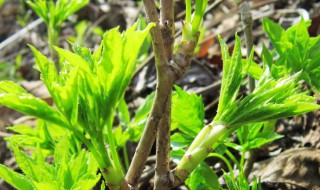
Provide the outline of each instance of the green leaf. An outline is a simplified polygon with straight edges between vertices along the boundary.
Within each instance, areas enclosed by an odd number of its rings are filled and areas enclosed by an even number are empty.
[[[5,166],[0,164],[0,178],[2,179],[15,188],[19,190],[34,190],[34,188],[30,180],[25,176],[10,169]]]
[[[248,68],[248,74],[253,78],[256,80],[260,80],[258,79],[262,76],[263,72],[263,69],[256,63],[254,61],[242,60],[243,63],[242,64],[244,69]],[[249,63],[249,67],[248,65]]]
[[[75,181],[71,189],[81,189],[85,190],[87,189],[91,189],[96,185],[102,175],[96,175],[98,169],[98,165],[96,161],[92,158],[92,156],[83,150],[82,150],[78,156],[73,160],[70,161],[68,165],[69,165],[72,177],[72,180]]]
[[[249,190],[250,188],[249,183],[246,179],[243,173],[244,172],[240,172],[239,176],[237,177],[236,178],[231,176],[230,174],[224,173],[224,178],[227,185],[228,189],[233,190]]]
[[[17,146],[29,149],[35,149],[39,144],[43,151],[46,149],[48,154],[52,154],[55,146],[55,144],[61,137],[71,133],[70,131],[66,129],[48,122],[38,119],[36,123],[36,127],[34,128],[30,126],[24,125],[18,125],[10,127],[7,127],[7,129],[19,134],[15,134],[10,137],[7,137],[6,140],[7,141]]]
[[[51,182],[45,181],[43,182],[33,182],[33,183],[35,187],[35,189],[48,189],[63,190],[63,188],[57,183],[59,182],[53,181],[49,181]]]
[[[123,147],[125,146],[127,141],[129,140],[133,140],[134,139],[130,139],[130,133],[126,131],[123,131],[122,127],[120,126],[116,128],[113,131],[114,138],[116,143],[117,147]]]
[[[171,134],[170,140],[171,146],[173,150],[181,149],[184,148],[189,147],[192,142],[194,138],[191,137],[187,135],[180,133],[176,133],[172,135]]]
[[[248,149],[251,149],[258,148],[269,143],[273,141],[281,138],[285,136],[284,135],[280,135],[276,133],[264,132],[258,134],[252,139],[247,140],[249,141]]]
[[[291,27],[286,31],[279,25],[274,23],[268,19],[263,19],[263,27],[275,48],[281,57],[274,62],[270,59],[270,55],[268,55],[268,51],[264,47],[263,55],[267,60],[273,76],[277,79],[282,77],[285,75],[290,75],[302,71],[301,78],[308,83],[319,92],[320,90],[320,86],[318,81],[320,80],[319,70],[320,62],[320,56],[318,52],[320,45],[320,36],[316,37],[310,37],[308,32],[308,28],[312,22],[302,20],[297,24]]]
[[[269,19],[268,20],[267,18],[263,20],[263,30],[266,31],[268,36],[271,41],[275,46],[276,50],[281,54],[285,54],[285,47],[282,47],[284,46],[280,44],[281,40],[286,40],[286,35],[284,34],[285,32],[283,28],[279,25],[273,22]]]
[[[155,93],[151,93],[146,97],[144,101],[137,110],[135,115],[128,128],[129,129],[126,129],[125,133],[128,133],[130,136],[130,140],[135,142],[139,141],[139,140],[141,136],[145,125],[146,125],[149,113],[150,113],[153,103],[155,95]]]
[[[144,101],[137,110],[133,119],[131,125],[135,125],[142,122],[146,119],[150,112],[152,107],[155,95],[155,93],[151,93],[146,97]]]
[[[191,137],[195,137],[202,128],[203,128],[204,124],[204,106],[202,100],[202,98],[193,93],[188,93],[184,91],[179,87],[175,86],[176,91],[173,95],[172,100],[172,114],[171,112],[172,120],[172,130],[176,128],[177,128],[184,133],[190,136]]]
[[[54,156],[55,166],[55,178],[64,189],[90,189],[94,187],[99,180],[101,176],[97,175],[98,165],[95,159],[88,153],[84,150],[78,153],[72,153],[70,147],[71,149],[71,144],[70,139],[65,137],[60,140],[56,147]]]
[[[217,113],[215,119],[220,120],[227,114],[224,110],[230,109],[234,106],[238,93],[241,84],[243,79],[246,74],[247,70],[242,65],[242,58],[240,40],[236,34],[236,41],[233,52],[231,58],[228,52],[228,47],[224,41],[220,37],[220,41],[223,63],[223,74],[221,89],[220,94],[220,98]]]
[[[171,150],[170,153],[170,157],[172,160],[174,162],[178,164],[186,152],[186,151],[182,149],[177,149],[179,150]]]
[[[266,71],[258,82],[256,89],[249,95],[241,100],[237,100],[237,105],[235,105],[230,109],[225,110],[225,117],[221,120],[232,126],[239,126],[255,122],[259,122],[293,116],[315,110],[320,108],[320,106],[315,104],[315,97],[308,96],[303,92],[301,92],[297,86],[299,76],[299,72],[295,75],[287,77],[282,78],[277,80],[272,79],[268,79],[269,74]]]
[[[191,173],[189,177],[186,181],[186,185],[191,189],[189,190],[216,190],[221,189],[221,187],[217,176],[208,165],[203,162],[200,164],[199,164],[197,168]]]
[[[151,47],[151,38],[150,33],[145,39],[142,45],[141,44],[141,49],[140,49],[138,57],[139,59],[138,65],[139,64],[146,58],[147,58],[149,51]],[[139,15],[137,30],[142,30],[146,28],[147,26],[147,21],[145,19],[142,15]]]
[[[55,4],[52,0],[49,1],[45,0],[31,0],[27,1],[28,5],[33,9],[40,18],[42,18],[48,27],[54,27],[52,28],[60,27],[63,21],[65,21],[67,18],[69,16],[77,11],[88,3],[89,3],[89,0],[73,0],[69,1],[63,0],[57,0]]]
[[[36,48],[31,45],[29,45],[29,46],[33,53],[35,58],[36,68],[38,70],[41,72],[41,80],[43,81],[51,95],[54,99],[56,102],[56,99],[54,91],[54,87],[58,81],[58,74],[54,63],[37,50]]]
[[[62,126],[66,126],[65,122],[62,116],[59,112],[55,110],[51,107],[44,101],[39,98],[37,98],[30,94],[26,92],[23,88],[16,84],[10,81],[1,81],[0,84],[0,104],[2,104],[8,107],[29,115],[37,117],[57,124]]]
[[[20,150],[16,147],[13,147],[14,153],[15,158],[18,164],[21,169],[25,174],[25,175],[33,181],[36,182],[48,181],[53,180],[52,171],[53,173],[53,168],[46,164],[44,165],[38,165],[38,163],[33,159]],[[41,153],[36,154],[39,156]],[[40,163],[43,164],[43,162]],[[38,161],[39,163],[39,158]]]
[[[118,106],[118,115],[120,120],[126,128],[130,123],[130,115],[129,110],[126,103],[124,98],[122,98],[119,103]]]

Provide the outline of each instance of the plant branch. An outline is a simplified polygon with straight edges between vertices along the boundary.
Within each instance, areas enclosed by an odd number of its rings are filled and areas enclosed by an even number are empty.
[[[164,190],[169,189],[169,166],[170,160],[169,156],[170,148],[170,137],[171,115],[171,88],[170,91],[167,91],[167,98],[166,105],[164,109],[164,114],[160,122],[160,126],[156,126],[157,130],[157,137],[156,160],[155,178],[154,187],[155,190]],[[173,0],[160,0],[160,23],[163,41],[165,49],[166,60],[172,60],[173,54],[174,32],[174,19],[173,21],[174,13],[174,7]],[[173,72],[167,73],[158,73],[158,78],[167,78],[165,81],[169,80],[174,82],[174,77]],[[163,84],[159,81],[158,85],[167,85],[169,84]],[[172,88],[173,83],[169,86]],[[169,67],[167,67],[168,72]]]
[[[169,99],[167,102],[165,113],[162,119],[161,120],[159,128],[158,127],[157,138],[156,160],[155,177],[155,185],[154,189],[157,190],[164,190],[169,189],[170,184],[169,173],[169,169],[170,159],[169,155],[170,149],[170,137],[171,115],[171,90],[169,94]]]
[[[160,3],[160,23],[162,34],[165,50],[166,55],[168,60],[171,60],[172,58],[173,53],[174,37],[174,31],[175,33],[174,26],[174,1],[172,0],[161,0]]]
[[[248,2],[245,1],[239,5],[240,9],[240,13],[241,17],[242,25],[244,31],[245,37],[247,54],[247,58],[249,58],[251,51],[253,47],[253,36],[252,32],[253,22],[252,15],[250,10],[250,6]],[[255,80],[251,77],[249,77],[249,89],[252,93],[255,87]]]
[[[244,30],[246,45],[247,54],[247,58],[249,58],[251,51],[253,47],[253,41],[252,28],[253,22],[252,15],[250,11],[250,6],[248,2],[244,1],[239,5],[242,24],[243,30]],[[257,157],[257,151],[255,150],[250,150],[249,153],[248,158],[245,163],[244,168],[243,167],[245,177],[248,178],[249,174],[250,174],[253,167],[253,165]],[[255,86],[255,80],[251,77],[249,77],[249,91],[253,93]]]
[[[177,53],[172,56],[172,50],[169,51],[165,45],[169,45],[170,40],[163,40],[168,37],[162,34],[169,31],[169,34],[173,34],[173,23],[171,29],[166,27],[170,26],[170,22],[164,27],[158,22],[158,16],[155,4],[153,0],[144,0],[145,9],[149,22],[155,22],[157,26],[150,30],[152,38],[154,52],[157,72],[157,86],[155,98],[153,106],[149,116],[148,121],[138,145],[126,177],[129,184],[134,188],[136,188],[138,181],[143,170],[157,133],[160,123],[166,125],[167,129],[170,127],[170,111],[171,99],[171,93],[172,87],[175,81],[184,75],[191,62],[192,57],[198,40],[199,32],[195,34],[192,41],[182,40],[179,45]],[[166,20],[166,19],[170,20],[171,12],[162,8],[163,12],[161,14],[161,19]],[[170,128],[167,130],[163,130],[169,140],[157,143],[167,146],[169,145]],[[168,154],[165,149],[161,154],[161,160],[168,160]],[[166,169],[161,170],[158,174],[167,179],[169,172],[164,175]],[[165,119],[161,121],[165,114],[166,114]],[[167,29],[163,33],[163,28]],[[164,6],[165,1],[161,2]],[[166,21],[164,21],[164,25],[166,25]],[[170,38],[174,36],[169,35]],[[168,61],[168,60],[170,60],[170,65]],[[158,150],[161,150],[160,146]]]
[[[160,25],[158,20],[158,16],[155,4],[153,0],[144,0],[145,10],[148,17],[149,22],[155,22],[157,26],[151,29],[151,33],[157,71],[157,86],[155,98],[153,106],[151,112],[149,116],[148,121],[138,145],[132,161],[127,174],[126,178],[129,184],[134,188],[137,186],[139,178],[143,170],[149,154],[153,145],[159,124],[161,119],[165,113],[166,107],[170,101],[172,87],[174,82],[174,78],[172,74],[168,73],[169,69],[168,65],[168,61],[165,50]]]
[[[172,182],[173,186],[177,186],[184,182],[193,170],[197,167],[200,162],[204,160],[212,150],[212,146],[222,138],[224,138],[229,131],[230,127],[224,123],[220,122],[213,122],[202,129],[194,140],[191,145],[186,152],[175,169],[171,171],[170,175],[171,175]]]

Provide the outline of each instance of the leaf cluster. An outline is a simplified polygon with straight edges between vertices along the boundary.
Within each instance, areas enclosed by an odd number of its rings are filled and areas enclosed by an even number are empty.
[[[219,104],[217,114],[214,120],[217,121],[223,121],[232,127],[236,127],[255,122],[259,122],[292,116],[308,112],[319,108],[319,105],[314,104],[315,98],[307,95],[307,92],[302,92],[299,87],[300,72],[290,76],[286,76],[276,79],[271,76],[268,65],[264,65],[264,72],[257,83],[256,89],[249,95],[243,98],[238,98],[238,92],[247,69],[242,67],[240,41],[236,35],[236,42],[233,54],[231,57],[228,53],[226,44],[220,40],[222,52],[224,67],[221,91]],[[252,54],[250,59],[252,59]]]
[[[27,2],[30,7],[34,10],[39,17],[43,19],[47,26],[57,29],[57,27],[60,28],[63,21],[64,22],[67,18],[67,17],[76,12],[90,2],[88,1],[90,0],[58,0],[55,2],[52,0],[28,0]]]
[[[278,139],[283,137],[283,135],[278,134],[272,131],[263,130],[263,129],[267,124],[268,126],[268,122],[262,122],[260,123],[251,123],[243,126],[237,129],[236,134],[239,141],[239,144],[237,144],[229,142],[225,142],[225,145],[234,149],[240,151],[244,153],[252,149],[258,148],[271,142]],[[274,125],[274,123],[271,124]]]
[[[62,137],[67,135],[71,135],[71,132],[68,130],[52,123],[39,119],[36,121],[36,125],[34,128],[30,126],[24,125],[17,125],[10,127],[5,128],[9,130],[10,130],[16,133],[16,134],[6,138],[5,140],[11,144],[13,144],[20,147],[30,149],[34,149],[38,146],[40,147],[43,152],[47,151],[47,154],[51,155],[54,151],[55,147],[57,143],[61,138]]]
[[[204,126],[204,106],[202,100],[202,98],[193,93],[188,93],[184,91],[179,87],[175,86],[176,91],[173,92],[172,101],[172,111],[171,115],[172,117],[171,130],[178,131],[172,135],[170,139],[172,150],[181,150],[184,148],[189,147],[193,140],[199,132]]]
[[[273,57],[275,56],[275,52],[271,52],[264,46],[262,54],[265,63],[269,66],[272,75],[276,80],[284,76],[288,76],[294,73],[301,72],[301,76],[300,77],[313,87],[316,91],[320,92],[320,86],[319,82],[320,78],[320,57],[319,53],[320,43],[320,36],[316,37],[310,37],[308,31],[311,21],[304,21],[303,19],[297,24],[285,30],[279,25],[275,23],[268,19],[263,19],[263,28],[267,35],[271,41],[278,55],[278,57],[274,62]]]
[[[71,152],[69,148],[70,146],[69,139],[66,137],[60,140],[55,149],[54,156],[54,165],[47,163],[39,146],[36,149],[32,158],[18,148],[17,146],[13,146],[14,153],[16,161],[25,175],[13,171],[3,165],[0,165],[0,170],[1,178],[14,187],[20,190],[49,189],[65,190],[63,189],[77,190],[81,189],[83,190],[92,189],[100,179],[100,174],[97,174],[98,167],[97,163],[91,154],[83,150],[77,154]]]
[[[71,131],[76,138],[85,144],[99,164],[100,169],[109,169],[105,177],[108,178],[108,182],[116,184],[123,180],[124,176],[118,155],[112,128],[115,111],[122,99],[126,88],[131,80],[136,64],[140,48],[150,29],[155,24],[150,24],[143,30],[136,30],[137,24],[120,34],[117,28],[112,29],[105,33],[101,44],[97,50],[93,53],[87,48],[77,45],[73,45],[73,52],[55,47],[60,59],[61,71],[57,71],[54,63],[49,59],[38,51],[33,46],[29,46],[35,55],[36,68],[40,71],[42,80],[46,86],[54,101],[56,108],[55,109],[42,100],[28,93],[20,86],[12,82],[6,81],[0,82],[0,103],[6,106],[27,114],[53,123]],[[25,127],[14,127],[13,130],[17,130],[24,137],[29,136],[28,142],[20,143],[21,146],[34,146],[35,141],[45,147],[51,149],[55,144],[51,138],[49,133],[40,134]],[[17,140],[19,136],[15,136],[12,140]],[[108,144],[108,150],[104,145]]]

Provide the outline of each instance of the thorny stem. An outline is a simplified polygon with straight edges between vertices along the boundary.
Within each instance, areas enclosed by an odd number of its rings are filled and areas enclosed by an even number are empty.
[[[250,6],[248,2],[244,1],[239,5],[242,24],[244,30],[246,45],[247,55],[247,59],[250,55],[251,51],[253,47],[253,41],[252,28],[253,22],[252,15],[250,11]],[[247,179],[252,169],[257,156],[257,151],[255,150],[250,150],[249,152],[249,156],[244,166],[244,174]],[[251,77],[249,77],[249,91],[253,93],[255,86],[255,80]]]

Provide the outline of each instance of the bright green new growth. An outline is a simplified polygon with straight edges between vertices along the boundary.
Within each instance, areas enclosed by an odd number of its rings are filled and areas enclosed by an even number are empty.
[[[217,115],[211,124],[204,127],[198,134],[176,168],[176,174],[183,181],[191,173],[200,162],[204,160],[211,151],[214,144],[226,137],[229,133],[234,131],[240,126],[256,122],[260,122],[297,115],[312,111],[320,108],[320,106],[315,104],[315,97],[308,96],[305,92],[301,92],[299,88],[299,73],[291,76],[287,76],[276,80],[272,78],[269,72],[268,65],[265,65],[264,74],[261,76],[257,86],[253,93],[244,98],[238,98],[238,93],[240,86],[250,64],[245,67],[241,66],[243,64],[239,38],[236,34],[236,41],[234,50],[232,56],[229,55],[227,45],[220,39],[222,55],[224,66],[220,96]],[[249,60],[253,59],[251,55]]]
[[[53,46],[57,44],[58,38],[60,31],[62,23],[67,19],[67,17],[76,12],[86,5],[90,1],[88,0],[57,0],[55,4],[53,0],[28,0],[27,2],[30,7],[34,10],[39,17],[43,19],[43,20],[47,26],[48,34],[49,47],[52,55],[53,47]]]
[[[35,127],[33,127],[25,125],[18,125],[10,127],[5,128],[12,131],[16,133],[15,134],[7,138],[4,139],[11,144],[13,144],[20,147],[29,149],[33,149],[38,146],[41,148],[44,154],[52,154],[54,151],[56,143],[57,142],[59,141],[61,137],[72,134],[69,130],[68,130],[52,123],[39,119],[38,119]]]
[[[316,37],[310,37],[308,32],[308,28],[312,22],[308,21],[305,21],[302,19],[299,24],[295,25],[291,27],[286,31],[279,25],[275,23],[268,19],[263,19],[263,28],[266,33],[270,39],[276,50],[279,55],[279,59],[273,61],[271,53],[264,47],[262,54],[264,58],[264,62],[269,65],[272,76],[276,79],[280,78],[284,75],[290,75],[301,71],[301,78],[307,82],[316,90],[320,93],[320,57],[319,53],[320,45],[320,36]]]
[[[271,77],[268,66],[266,64],[264,73],[259,80],[256,89],[248,96],[242,99],[237,99],[238,91],[243,79],[245,71],[242,68],[240,45],[238,37],[235,38],[237,42],[232,57],[229,56],[227,52],[227,46],[221,41],[224,66],[223,76],[220,99],[217,114],[214,121],[221,121],[232,127],[236,127],[255,122],[259,122],[302,114],[319,108],[319,106],[314,103],[316,99],[299,90],[299,78],[299,73],[291,76],[282,77],[277,80]]]
[[[15,146],[13,148],[16,161],[25,175],[13,171],[2,165],[0,165],[0,177],[11,185],[19,190],[50,189],[62,190],[66,189],[75,190],[83,190],[92,189],[100,179],[100,174],[97,175],[98,165],[92,155],[84,150],[78,153],[71,152],[69,140],[65,137],[60,140],[55,149],[54,156],[54,165],[47,164],[39,146],[35,151],[32,158]]]
[[[199,0],[195,1],[195,9],[193,14],[191,16],[191,0],[187,0],[185,1],[186,5],[186,15],[184,23],[183,21],[182,34],[182,41],[190,41],[194,42],[197,41],[197,37],[196,39],[195,36],[198,32],[203,20],[203,17],[205,13],[208,2],[208,0]]]
[[[32,51],[34,52],[37,67],[41,73],[41,78],[47,87],[56,105],[58,110],[53,109],[42,100],[29,94],[21,87],[11,82],[5,81],[0,83],[0,103],[4,105],[30,115],[55,123],[72,131],[89,149],[99,164],[100,169],[103,171],[104,176],[109,184],[119,184],[124,178],[122,167],[119,160],[112,129],[114,114],[115,110],[123,96],[126,88],[131,80],[134,70],[139,50],[150,29],[155,24],[149,24],[145,30],[137,31],[136,24],[120,35],[117,28],[110,30],[104,35],[103,40],[99,48],[92,55],[89,49],[79,46],[74,46],[74,53],[56,47],[61,63],[61,71],[57,73],[54,63],[31,46]],[[91,137],[90,141],[86,138],[85,133]],[[105,144],[108,144],[110,149],[106,151]]]
[[[171,130],[178,129],[182,132],[190,136],[191,137],[195,137],[202,128],[203,128],[204,124],[204,116],[205,116],[203,103],[202,98],[193,93],[188,93],[184,91],[179,87],[175,86],[176,91],[174,93],[173,91],[172,102],[172,109],[171,118],[172,116]]]

